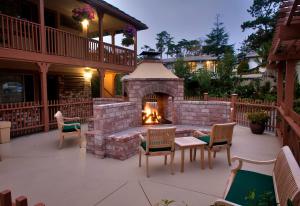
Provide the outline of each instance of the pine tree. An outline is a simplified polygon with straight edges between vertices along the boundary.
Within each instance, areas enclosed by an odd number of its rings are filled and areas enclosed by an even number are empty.
[[[220,21],[220,15],[217,15],[216,18],[216,22],[214,23],[214,27],[211,32],[207,35],[207,39],[205,40],[205,44],[206,44],[203,48],[203,52],[210,55],[214,55],[218,57],[220,57],[224,54],[226,50],[231,49],[233,49],[233,46],[228,44],[229,35],[228,34],[225,30],[224,23]]]
[[[168,32],[167,31],[163,31],[159,33],[158,32],[156,39],[157,40],[156,47],[157,51],[161,53],[161,59],[162,57],[164,52],[166,51],[168,43],[172,40],[172,38]]]

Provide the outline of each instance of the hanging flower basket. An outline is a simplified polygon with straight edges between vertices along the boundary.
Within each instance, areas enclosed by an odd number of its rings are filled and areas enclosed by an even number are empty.
[[[87,6],[80,8],[76,8],[72,10],[73,15],[72,16],[73,19],[77,21],[82,22],[84,20],[88,20],[90,21],[94,19],[95,17],[95,13],[92,8],[93,7]]]
[[[124,38],[122,40],[122,45],[128,47],[134,44],[134,36],[136,32],[136,30],[133,26],[129,25],[127,25],[123,30],[123,34]]]

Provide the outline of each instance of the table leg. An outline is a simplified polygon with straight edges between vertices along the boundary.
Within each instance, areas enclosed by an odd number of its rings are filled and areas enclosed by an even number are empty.
[[[183,174],[184,170],[184,153],[185,153],[184,149],[181,149],[181,171]]]
[[[204,169],[205,169],[204,155],[204,146],[202,146],[200,147],[201,153],[201,168]]]

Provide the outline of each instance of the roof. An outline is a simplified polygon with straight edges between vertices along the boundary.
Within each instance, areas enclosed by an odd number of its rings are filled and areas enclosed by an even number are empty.
[[[217,57],[208,55],[201,55],[197,56],[188,56],[183,58],[183,61],[187,62],[196,61],[196,62],[199,61],[216,61],[217,59]],[[163,59],[163,62],[166,63],[171,63],[175,62],[179,59],[181,58],[169,58],[167,59]]]
[[[279,17],[277,22],[276,29],[273,40],[272,45],[269,56],[269,63],[290,59],[296,59],[294,60],[300,59],[300,23],[299,13],[300,11],[300,0],[286,0],[282,1],[279,12]]]
[[[164,66],[161,61],[142,61],[137,67],[135,71],[125,77],[124,79],[179,79],[179,78]]]
[[[119,18],[129,23],[133,26],[138,30],[144,30],[148,29],[148,26],[139,20],[133,17],[116,7],[110,4],[103,0],[83,0],[93,5],[101,11],[103,11],[106,13]]]
[[[143,51],[138,55],[145,56],[157,56],[162,54],[160,52],[152,51]]]
[[[246,58],[253,58],[258,57],[260,56],[256,53],[258,52],[252,51],[248,53],[247,52]]]

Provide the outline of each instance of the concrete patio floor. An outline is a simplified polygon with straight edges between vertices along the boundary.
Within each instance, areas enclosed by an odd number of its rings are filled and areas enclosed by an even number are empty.
[[[207,152],[205,153],[206,169],[201,171],[198,155],[196,162],[188,162],[189,155],[186,155],[185,173],[180,173],[180,152],[175,153],[175,175],[170,175],[169,167],[163,166],[163,157],[156,157],[150,158],[150,178],[146,178],[144,157],[142,168],[138,168],[138,156],[122,161],[111,159],[98,159],[92,155],[86,154],[84,149],[77,147],[75,139],[70,139],[64,144],[64,148],[60,150],[56,147],[58,143],[57,130],[46,133],[35,134],[14,139],[8,144],[0,145],[0,153],[3,159],[0,163],[0,190],[8,189],[12,190],[14,198],[20,195],[28,196],[30,205],[39,202],[43,202],[48,206],[111,206],[116,205],[141,206],[154,205],[164,199],[175,200],[177,205],[184,205],[183,202],[190,206],[209,206],[216,198],[221,198],[224,191],[227,179],[230,173],[230,168],[227,163],[225,151],[218,152],[214,164],[214,168],[210,170],[207,163]],[[251,134],[250,129],[236,125],[233,139],[232,156],[236,155],[261,160],[274,159],[280,148],[280,142],[273,134],[267,134],[259,136]],[[253,169],[271,175],[272,166],[251,166],[245,163],[244,168]]]

